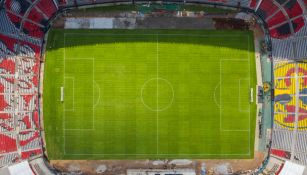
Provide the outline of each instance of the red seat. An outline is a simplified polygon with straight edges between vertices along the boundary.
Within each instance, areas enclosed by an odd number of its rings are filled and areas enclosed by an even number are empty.
[[[15,13],[21,15],[19,16],[23,16],[26,12],[27,11],[31,4],[27,1],[21,0],[13,0],[15,1],[9,0],[5,0],[5,8]]]
[[[259,7],[264,13],[262,17],[266,19],[269,16],[278,10],[280,9],[271,1],[273,0],[264,0],[266,1],[262,1]]]
[[[21,46],[29,47],[33,50],[34,54],[35,59],[36,58],[39,58],[40,56],[41,50],[40,46],[38,46],[34,44],[28,42],[22,41],[20,41],[19,44]],[[33,53],[25,53],[26,54],[23,56],[29,57],[33,57],[30,55],[33,55]]]
[[[291,34],[290,27],[288,23],[286,23],[280,26],[269,30],[270,36],[274,38],[283,39],[289,37]]]
[[[40,62],[39,59],[37,59],[35,64],[32,68],[32,72],[36,75],[40,74],[39,73]]]
[[[6,13],[11,22],[15,25],[16,28],[19,28],[20,27],[21,19],[21,18],[13,14],[8,11]]]
[[[292,21],[292,25],[293,25],[294,32],[298,32],[303,26],[304,28],[305,22],[303,18],[304,17],[300,17]]]
[[[0,151],[1,155],[3,153],[7,153],[15,151],[17,151],[16,139],[11,137],[11,136],[0,133]]]
[[[0,82],[0,93],[4,93],[5,91],[5,86],[4,88],[5,85]],[[1,120],[1,116],[0,118]]]
[[[8,124],[3,122],[1,124],[0,122],[0,127],[1,127],[6,130],[9,131],[15,130],[14,129],[14,128]]]
[[[9,104],[7,103],[10,103],[6,101],[4,95],[0,95],[0,111],[4,111],[5,108],[9,106]]]
[[[290,1],[284,5],[284,8],[288,14],[289,18],[292,18],[300,15],[303,14],[303,10],[300,5],[297,1]]]
[[[34,75],[36,76],[33,76],[32,81],[33,85],[36,87],[38,87],[39,82],[38,77],[38,75]]]
[[[34,8],[32,8],[27,18],[31,20],[40,24],[44,25],[44,21],[45,19],[43,15]]]
[[[39,121],[39,116],[38,111],[34,111],[33,114],[33,116],[32,116],[35,124],[37,128],[40,128]]]
[[[24,24],[23,29],[24,33],[28,34],[30,36],[37,38],[43,38],[44,34],[44,33],[40,27],[30,22],[26,21]]]
[[[286,17],[282,12],[283,11],[280,11],[271,18],[267,21],[268,26],[269,28],[278,24],[282,23],[287,20]]]
[[[4,43],[9,50],[10,51],[14,53],[16,53],[15,50],[17,47],[17,45],[29,47],[34,51],[35,55],[35,57],[39,58],[40,57],[40,53],[41,51],[40,46],[38,46],[34,44],[20,40],[15,39],[4,35],[2,34],[0,34],[0,41]],[[28,23],[27,21],[26,23]]]
[[[21,153],[21,158],[23,159],[27,159],[34,156],[42,154],[42,152],[41,148],[33,150],[29,151],[26,151]]]
[[[9,37],[2,34],[0,34],[0,41],[3,42],[10,51],[15,52],[15,47],[17,46],[16,43],[17,45],[17,40]]]
[[[7,72],[7,73],[11,74],[15,74],[15,62],[11,59],[3,59],[0,63],[0,67],[1,69],[5,69]]]
[[[31,122],[29,116],[27,115],[23,117],[22,122],[26,125],[26,129],[28,129],[32,128]]]
[[[271,149],[271,154],[272,154],[279,157],[290,159],[291,154],[289,153],[291,152],[283,151],[284,150]]]
[[[34,134],[28,138],[24,140],[19,140],[20,146],[24,146],[28,144],[34,140],[38,138],[39,138],[39,132],[38,131],[34,131]],[[31,133],[24,132],[20,132],[20,135],[27,135]]]
[[[0,113],[0,119],[5,120],[10,119],[11,118],[11,114],[5,113]]]
[[[52,0],[41,0],[37,5],[38,8],[41,8],[39,9],[49,17],[47,18],[50,18],[56,13],[57,9],[55,5]]]
[[[251,8],[255,9],[257,4],[257,0],[251,0],[250,3],[249,7],[250,5],[250,9]]]

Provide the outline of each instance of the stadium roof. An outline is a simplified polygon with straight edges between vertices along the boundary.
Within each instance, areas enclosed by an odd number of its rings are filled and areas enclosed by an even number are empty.
[[[296,164],[288,161],[286,161],[282,170],[280,173],[280,175],[303,175],[305,167],[301,165]]]
[[[1,169],[0,174],[3,175],[18,175],[16,174],[20,175],[22,174],[23,175],[34,175],[29,165],[28,161],[25,161],[15,164],[3,169]]]

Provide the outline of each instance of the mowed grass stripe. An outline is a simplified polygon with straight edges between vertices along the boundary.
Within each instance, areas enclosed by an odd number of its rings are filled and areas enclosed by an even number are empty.
[[[48,40],[44,89],[44,115],[48,154],[51,159],[93,159],[116,158],[253,158],[253,146],[255,123],[255,104],[250,104],[248,96],[250,88],[255,86],[255,73],[252,32],[227,31],[167,30],[52,30]],[[74,88],[75,112],[63,114],[64,107],[71,103],[66,95],[72,92],[72,85],[65,85],[65,99],[64,104],[59,101],[59,92],[64,83],[64,76],[75,78]],[[229,59],[236,60],[243,60],[242,63],[231,62],[220,68],[220,61]],[[84,58],[95,58],[95,63],[92,67],[79,59]],[[219,86],[221,72],[226,71],[224,76],[223,89]],[[248,108],[250,111],[240,111],[240,103],[242,108]],[[223,118],[221,119],[219,104],[222,108]],[[240,100],[238,89],[240,80]],[[168,107],[162,110],[155,110],[162,107]],[[224,128],[220,128],[220,122],[222,122]],[[92,123],[94,129],[89,131]],[[63,62],[67,63],[64,70]],[[251,61],[244,61],[249,57]],[[230,70],[237,70],[234,74]],[[90,115],[94,112],[94,118]],[[209,37],[198,37],[200,35]],[[93,69],[95,74],[91,75]]]

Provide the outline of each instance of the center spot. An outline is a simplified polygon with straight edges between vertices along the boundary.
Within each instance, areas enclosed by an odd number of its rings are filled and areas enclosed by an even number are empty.
[[[147,108],[153,111],[161,111],[165,110],[170,107],[173,101],[174,95],[174,93],[173,88],[171,84],[168,80],[161,78],[152,78],[145,82],[141,90],[141,98],[142,102],[145,106]]]

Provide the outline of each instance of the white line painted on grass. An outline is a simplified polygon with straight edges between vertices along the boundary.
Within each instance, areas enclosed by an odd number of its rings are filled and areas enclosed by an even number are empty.
[[[220,87],[221,83],[220,81],[216,86],[214,92],[214,101],[217,106],[218,106],[218,107],[220,111],[221,106],[220,105],[217,101],[216,96],[217,89]]]
[[[66,76],[64,77],[65,81],[67,79],[71,79],[73,83],[72,84],[72,94],[73,94],[72,96],[73,100],[72,102],[73,106],[72,104],[72,109],[66,109],[66,107],[65,105],[64,111],[74,111],[75,109],[75,100],[74,102],[75,95],[74,97],[75,92],[74,94],[75,88],[75,78],[72,76]],[[64,86],[64,98],[65,100],[64,99],[64,104],[66,99],[66,102],[68,98],[65,98],[65,94],[66,95],[68,93],[65,93],[65,88]],[[66,84],[66,81],[65,82]]]
[[[158,59],[158,37],[159,35],[164,36],[182,36],[209,37],[240,37],[243,35],[213,35],[215,34],[210,35],[178,34],[101,34],[79,33],[64,33],[64,78],[65,76],[65,68],[66,52],[65,47],[66,49],[66,35],[119,35],[125,36],[152,35],[156,35],[157,37],[157,78],[159,78],[158,71],[158,64],[159,66]],[[79,130],[86,131],[90,129],[65,129],[65,113],[64,116],[63,126],[64,140],[64,155],[115,155],[113,156],[120,155],[142,155],[146,156],[163,155],[178,156],[183,155],[181,156],[197,155],[201,156],[202,155],[214,155],[218,156],[237,155],[243,155],[250,156],[250,154],[251,150],[249,148],[249,153],[247,154],[159,154],[158,147],[159,136],[158,135],[158,116],[159,111],[157,111],[157,153],[155,154],[67,154],[65,148],[65,142],[66,144],[65,137],[66,135],[65,130]],[[220,61],[220,92],[220,130],[221,128],[221,120],[222,106],[221,95],[222,97],[221,89],[222,89],[221,60]],[[224,131],[243,132],[247,132],[250,130],[226,130]],[[158,106],[158,94],[159,96],[158,87],[158,79],[157,82],[157,108]],[[94,124],[94,106],[97,105],[93,103],[93,126]],[[245,60],[239,59],[223,59],[226,60],[230,60],[243,61]],[[94,60],[93,62],[93,84],[94,82]],[[248,42],[248,54],[249,56],[249,49],[250,45]],[[248,39],[249,42],[249,35],[247,35]],[[64,88],[65,86],[65,79],[64,81]],[[250,63],[249,65],[249,70],[250,68]],[[64,105],[64,110],[65,108],[65,103]],[[249,143],[250,141],[250,136],[249,138]],[[100,96],[99,94],[99,98],[100,100]]]
[[[248,80],[250,85],[250,79],[248,78],[240,78],[239,81],[239,86],[238,84],[239,88],[239,94],[238,98],[239,96],[238,101],[239,101],[238,104],[239,104],[238,107],[239,112],[250,112],[250,104],[248,105],[249,107],[249,109],[242,109],[241,106],[241,81],[244,80]]]
[[[238,154],[209,154],[211,153],[205,154],[206,153],[202,154],[165,154],[161,153],[157,154],[115,154],[117,153],[113,154],[94,154],[90,153],[92,154],[72,153],[67,154],[65,155],[91,155],[104,156],[102,155],[109,156],[203,156],[207,155],[220,156],[229,156],[234,155],[249,156],[251,155],[246,153]]]
[[[156,122],[157,126],[156,131],[157,129],[156,134],[157,136],[156,145],[157,143],[156,147],[157,151],[156,152],[158,155],[159,151],[159,78],[158,80],[159,76],[159,39],[157,34],[156,37],[156,62],[157,66],[156,64],[157,69],[156,67],[157,71],[156,73],[157,79],[157,89],[156,106],[157,110],[156,115]]]
[[[94,103],[94,108],[96,108],[96,107],[100,102],[100,97],[101,99],[100,95],[101,97],[100,90],[100,86],[99,85],[95,80],[94,83],[98,92],[98,98],[95,104]]]
[[[67,110],[65,105],[65,101],[64,100],[63,109],[63,120],[64,118],[63,125],[63,132],[64,144],[63,142],[64,155],[69,155],[66,151],[66,131],[91,131],[95,130],[95,126],[94,111],[94,58],[66,58],[66,35],[64,32],[64,72],[63,70],[64,78],[64,89],[66,85],[66,83],[65,78],[69,78],[72,76],[66,76],[66,60],[92,60],[93,64],[92,68],[93,76],[92,84],[93,90],[93,94],[92,98],[93,102],[92,127],[92,128],[79,129],[77,128],[66,128],[66,112],[64,111],[70,111],[68,110]],[[75,88],[75,80],[74,82],[75,77],[73,77],[73,88],[72,90],[74,95]],[[73,95],[73,105],[75,109],[75,99]]]
[[[219,34],[159,34],[155,33],[147,34],[141,34],[137,33],[133,34],[124,34],[118,33],[120,34],[108,33],[83,33],[71,32],[69,33],[64,33],[67,35],[84,35],[101,36],[157,36],[155,35],[162,36],[175,36],[192,37],[240,37],[245,36],[249,37],[249,35],[241,35]]]
[[[246,61],[248,62],[248,66],[250,70],[250,61],[246,59],[220,59],[220,109],[219,107],[220,113],[220,131],[223,132],[250,132],[250,127],[251,129],[250,122],[250,111],[249,114],[249,124],[248,122],[249,129],[245,130],[235,130],[237,129],[231,130],[227,129],[223,129],[222,124],[222,120],[223,116],[222,118],[223,111],[222,113],[223,108],[222,97],[222,82],[223,84],[222,75],[222,70],[223,72],[222,63],[224,61]],[[241,93],[240,90],[240,86],[239,89],[239,94]],[[249,112],[250,110],[250,104],[249,106]],[[250,135],[249,137],[249,143],[250,141]],[[239,96],[239,101],[240,99],[240,94]],[[239,79],[239,82],[241,79],[243,78]],[[238,108],[239,110],[240,112],[240,108]],[[250,150],[250,145],[249,148]],[[240,105],[240,102],[239,103]]]
[[[65,120],[61,122],[63,122],[62,130],[63,128],[63,150],[65,156],[66,153],[66,136],[65,127],[66,123],[65,108],[65,102],[64,100],[63,107],[63,120]],[[64,41],[63,39],[64,44],[63,57],[64,55],[63,62],[63,76],[64,80],[63,80],[64,88],[65,90],[65,74],[66,66],[65,68],[66,52],[66,33],[64,33]]]

